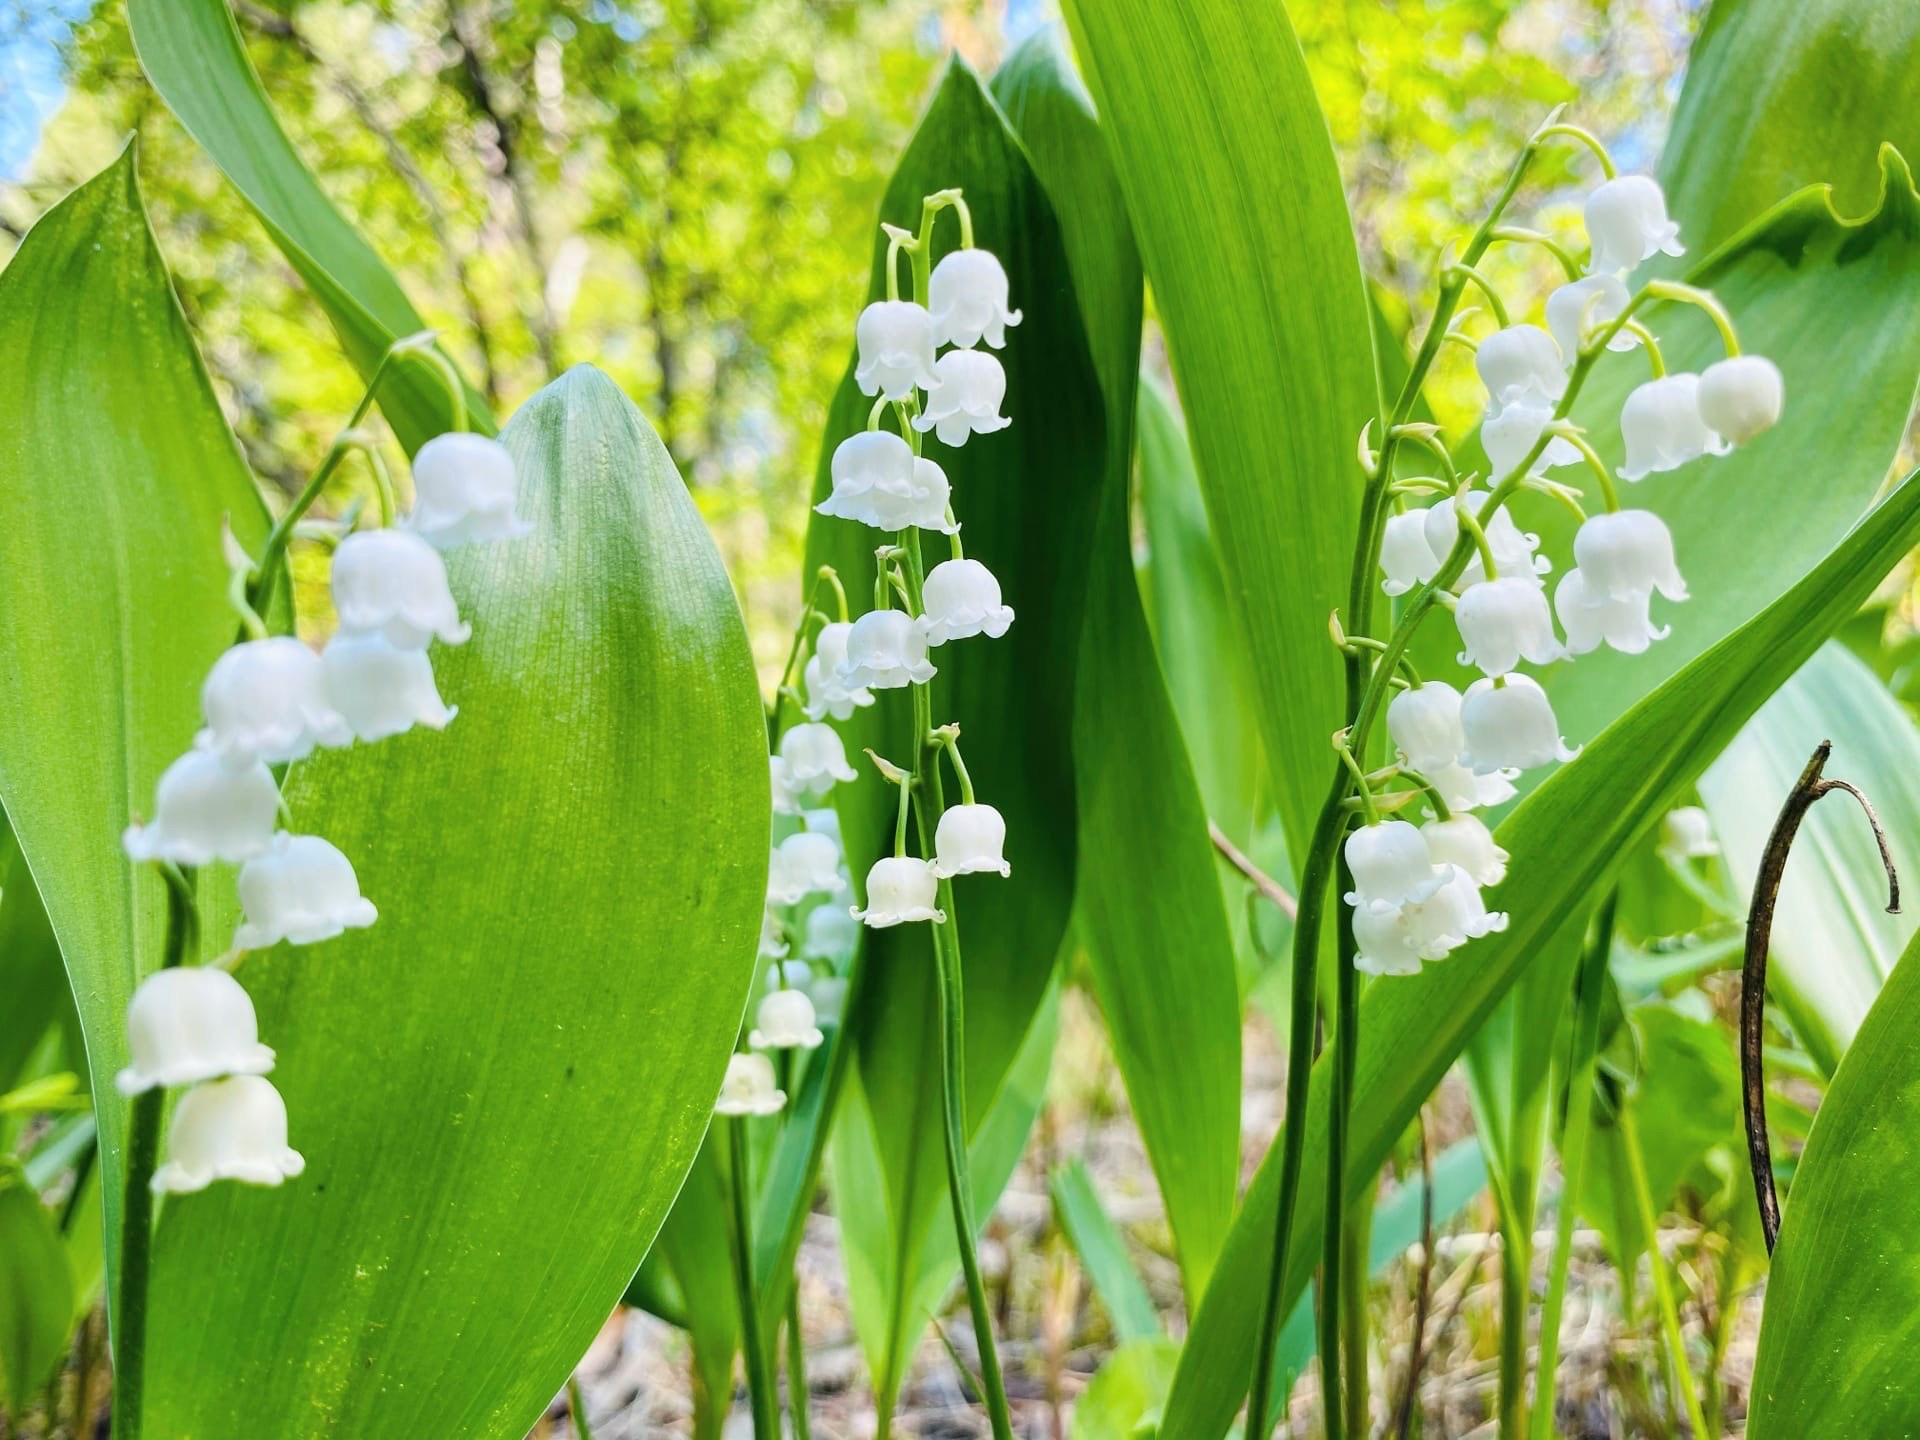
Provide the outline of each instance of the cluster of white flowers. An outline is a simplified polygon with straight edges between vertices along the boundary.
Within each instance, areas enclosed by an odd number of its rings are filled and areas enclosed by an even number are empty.
[[[1709,293],[1656,281],[1634,296],[1624,277],[1655,254],[1683,254],[1658,183],[1644,176],[1619,176],[1597,186],[1584,206],[1591,256],[1586,273],[1554,290],[1544,303],[1546,325],[1506,324],[1475,346],[1476,370],[1489,395],[1480,433],[1491,472],[1481,489],[1470,478],[1394,487],[1399,510],[1385,521],[1380,560],[1387,595],[1400,595],[1440,578],[1466,524],[1473,534],[1474,556],[1438,600],[1452,609],[1462,644],[1461,661],[1483,672],[1463,693],[1443,681],[1413,682],[1387,704],[1387,726],[1405,768],[1425,784],[1440,817],[1421,828],[1397,821],[1368,825],[1347,841],[1358,967],[1375,974],[1407,974],[1506,921],[1487,911],[1477,892],[1504,876],[1505,856],[1472,811],[1510,799],[1520,771],[1571,758],[1545,690],[1517,667],[1569,659],[1605,646],[1635,655],[1670,632],[1652,620],[1651,598],[1687,599],[1668,526],[1650,509],[1620,509],[1607,464],[1565,418],[1573,386],[1605,349],[1647,348],[1655,377],[1630,392],[1619,415],[1624,458],[1617,474],[1630,483],[1748,441],[1777,421],[1784,397],[1780,372],[1768,359],[1738,353],[1727,318]],[[1578,504],[1578,491],[1548,479],[1548,471],[1586,465],[1599,475],[1606,509],[1584,517],[1573,540],[1574,566],[1559,579],[1550,608],[1545,586],[1553,565],[1505,506],[1515,492],[1530,491]],[[1666,374],[1655,337],[1633,315],[1646,298],[1680,300],[1708,311],[1728,343],[1729,356],[1698,374]],[[1425,488],[1444,492],[1430,507],[1407,506],[1405,496]]]
[[[129,826],[122,839],[129,858],[174,867],[237,863],[241,915],[227,964],[249,949],[317,943],[375,923],[377,909],[362,896],[351,860],[325,838],[284,831],[281,795],[271,767],[303,759],[317,748],[383,740],[419,725],[440,730],[457,713],[440,699],[426,647],[433,641],[457,646],[469,637],[452,595],[441,550],[463,543],[515,537],[528,529],[514,514],[517,483],[512,457],[496,440],[456,431],[423,445],[414,460],[415,508],[398,526],[349,534],[334,551],[330,582],[339,629],[319,654],[294,637],[258,636],[235,645],[214,663],[201,690],[205,727],[159,780],[153,820]],[[218,965],[162,969],[138,986],[127,1011],[131,1062],[116,1080],[129,1097],[159,1087],[191,1086],[175,1107],[165,1159],[151,1181],[158,1192],[191,1192],[223,1179],[270,1186],[301,1172],[303,1158],[287,1144],[287,1109],[268,1079],[275,1053],[259,1042],[253,1002],[228,970]],[[243,582],[253,562],[237,556]]]

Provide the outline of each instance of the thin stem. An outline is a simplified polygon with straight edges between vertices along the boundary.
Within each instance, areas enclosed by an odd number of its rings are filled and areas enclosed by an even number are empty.
[[[728,1131],[730,1204],[732,1221],[730,1238],[744,1359],[755,1440],[781,1440],[772,1370],[756,1303],[752,1269],[751,1224],[748,1201],[750,1175],[744,1116],[734,1116],[721,1119]]]
[[[1617,172],[1615,164],[1603,143],[1598,138],[1582,127],[1565,123],[1552,123],[1536,132],[1532,140],[1535,145],[1548,139],[1557,137],[1571,139],[1584,146],[1596,157],[1607,179],[1616,178]]]
[[[850,617],[849,601],[846,590],[838,575],[837,571],[832,565],[822,565],[817,572],[816,579],[827,583],[833,591],[836,601],[838,622],[847,623]]]
[[[1668,280],[1654,280],[1646,283],[1642,292],[1651,298],[1692,305],[1701,310],[1712,320],[1721,337],[1726,355],[1733,357],[1742,353],[1731,317],[1719,300],[1710,291],[1681,282]]]
[[[1610,513],[1617,512],[1620,508],[1618,492],[1612,475],[1603,458],[1585,437],[1575,427],[1567,426],[1557,432],[1558,438],[1566,439],[1579,451],[1597,480],[1601,490],[1605,509]]]
[[[1637,337],[1647,352],[1652,377],[1657,379],[1665,376],[1668,372],[1663,353],[1651,329],[1638,320],[1627,320],[1621,328]]]
[[[1458,263],[1448,268],[1447,274],[1457,276],[1474,285],[1487,301],[1498,325],[1503,329],[1509,327],[1510,319],[1503,300],[1489,280],[1473,264]]]
[[[1375,1204],[1375,1195],[1369,1194],[1354,1203],[1348,1217],[1348,1241],[1343,1252],[1340,1278],[1342,1337],[1347,1379],[1345,1428],[1357,1440],[1366,1440],[1370,1433],[1370,1400],[1368,1384],[1368,1339],[1369,1331],[1367,1303],[1370,1277],[1369,1253]]]
[[[1470,535],[1479,554],[1485,578],[1490,581],[1498,577],[1497,566],[1488,536],[1479,519],[1472,514],[1469,507],[1456,505],[1459,525]]]
[[[579,1440],[593,1440],[593,1435],[581,1386],[577,1374],[569,1374],[567,1386],[569,1420],[575,1437]]]
[[[1435,1243],[1432,1158],[1424,1110],[1416,1117],[1422,1189],[1421,1206],[1421,1257],[1416,1277],[1407,1369],[1400,1397],[1389,1433],[1399,1440],[1410,1440],[1421,1374],[1426,1356],[1425,1336],[1431,1299]]]
[[[1322,1267],[1325,1279],[1322,1294],[1320,1353],[1326,1440],[1343,1440],[1347,1418],[1342,1398],[1341,1354],[1343,1277],[1346,1267],[1344,1224],[1346,1217],[1347,1156],[1359,1028],[1359,984],[1352,951],[1350,926],[1341,925],[1337,934],[1334,1067],[1335,1095],[1329,1109]],[[1356,1370],[1350,1353],[1347,1384],[1365,1389],[1364,1356]],[[1364,774],[1355,778],[1368,807],[1368,824],[1376,820]]]
[[[1363,814],[1368,825],[1378,824],[1380,817],[1366,772],[1344,740],[1344,733],[1335,735],[1333,743],[1343,765],[1352,777],[1357,795],[1361,802]]]
[[[1243,852],[1233,842],[1215,822],[1209,819],[1209,834],[1214,847],[1225,860],[1254,886],[1257,891],[1291,921],[1296,918],[1298,907],[1294,896],[1261,869]]]
[[[788,1406],[794,1440],[810,1440],[809,1410],[810,1391],[806,1377],[799,1291],[797,1282],[791,1291],[785,1328],[787,1340],[786,1363]]]
[[[957,727],[950,727],[943,740],[943,746],[954,769],[961,792],[961,804],[971,807],[975,802],[974,788],[968,771],[961,756],[957,740]]]
[[[1694,1436],[1706,1439],[1708,1431],[1686,1353],[1681,1324],[1666,1263],[1660,1251],[1657,1223],[1658,1219],[1639,1144],[1632,1103],[1620,1107],[1619,1125],[1639,1217],[1648,1239],[1649,1270],[1674,1383]]]
[[[1519,244],[1531,244],[1547,250],[1561,266],[1568,280],[1575,281],[1581,278],[1582,268],[1577,259],[1563,246],[1546,233],[1525,227],[1500,227],[1493,232],[1493,238],[1501,242]]]

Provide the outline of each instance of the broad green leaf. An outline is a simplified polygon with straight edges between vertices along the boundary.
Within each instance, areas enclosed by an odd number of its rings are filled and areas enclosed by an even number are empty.
[[[1920,1335],[1920,1258],[1913,1245],[1913,1178],[1920,1161],[1920,961],[1910,946],[1862,1023],[1818,1112],[1786,1201],[1763,1312],[1747,1433],[1754,1440],[1796,1440],[1811,1435],[1908,1436],[1920,1432],[1920,1390],[1912,1382],[1912,1356]]]
[[[1127,202],[1179,382],[1231,604],[1256,679],[1268,766],[1289,846],[1300,854],[1332,765],[1327,737],[1340,721],[1341,664],[1325,632],[1327,615],[1345,603],[1362,478],[1354,456],[1357,436],[1379,409],[1368,307],[1337,164],[1296,37],[1282,5],[1205,0],[1174,6],[1154,0],[1077,1],[1065,7]]]
[[[1723,847],[1723,861],[1739,896],[1749,895],[1773,821],[1817,743],[1830,738],[1835,746],[1828,773],[1860,783],[1879,811],[1901,876],[1920,874],[1915,848],[1920,832],[1920,729],[1867,665],[1840,645],[1828,644],[1769,701],[1703,776],[1699,788]],[[1887,915],[1885,882],[1872,832],[1857,808],[1840,799],[1812,808],[1797,834],[1775,912],[1768,980],[1770,992],[1784,1005],[1799,1039],[1830,1076],[1916,927],[1910,907],[1900,915]]]
[[[1079,837],[1076,924],[1113,1047],[1174,1234],[1189,1303],[1198,1301],[1232,1216],[1238,1175],[1240,1031],[1233,942],[1221,901],[1203,803],[1147,624],[1131,554],[1130,474],[1139,367],[1143,282],[1122,199],[1093,114],[1056,29],[1038,34],[1011,57],[993,84],[1055,205],[1106,406],[1106,472],[1089,565],[1073,734]]]
[[[15,1167],[0,1164],[0,1372],[13,1414],[23,1422],[28,1404],[64,1358],[74,1318],[74,1283],[57,1224]]]
[[[1133,1440],[1141,1424],[1151,1422],[1162,1403],[1172,1379],[1180,1349],[1176,1342],[1160,1334],[1128,1340],[1107,1357],[1074,1405],[1069,1429],[1073,1440]]]
[[[1048,1188],[1058,1221],[1078,1255],[1088,1279],[1106,1309],[1118,1337],[1124,1342],[1163,1334],[1158,1313],[1127,1251],[1121,1232],[1104,1207],[1084,1162],[1076,1157],[1053,1172]]]
[[[530,537],[456,551],[448,567],[473,639],[434,656],[443,694],[461,710],[450,728],[317,756],[294,770],[286,795],[297,827],[329,837],[353,859],[380,921],[320,948],[255,953],[240,971],[272,1044],[305,1174],[276,1192],[228,1185],[171,1201],[158,1221],[148,1421],[154,1433],[220,1439],[273,1433],[297,1414],[313,1429],[361,1436],[522,1435],[561,1384],[637,1268],[699,1148],[751,981],[765,879],[767,796],[762,722],[745,631],[728,579],[696,510],[654,432],[604,374],[582,366],[538,394],[508,426]],[[166,683],[191,693],[195,672],[164,672]]]
[[[71,1013],[71,994],[59,950],[22,849],[0,813],[0,994],[8,998],[7,1022],[0,1030],[0,1093],[12,1087],[34,1049],[52,1027]]]
[[[1539,787],[1500,828],[1499,840],[1511,852],[1510,877],[1489,899],[1511,914],[1510,928],[1413,977],[1375,984],[1363,996],[1349,1175],[1356,1195],[1371,1179],[1419,1107],[1499,1000],[1554,938],[1583,919],[1585,900],[1602,889],[1626,853],[1763,702],[1858,605],[1920,535],[1920,483],[1910,478],[1868,515],[1829,558],[1777,602],[1658,689]],[[1271,1249],[1279,1166],[1277,1146],[1254,1179],[1222,1255],[1217,1277],[1195,1318],[1169,1403],[1165,1432],[1190,1438],[1224,1435],[1248,1382]],[[1303,1187],[1284,1293],[1299,1295],[1318,1256],[1323,1195],[1316,1176],[1325,1153],[1328,1072],[1324,1058],[1317,1071],[1305,1122],[1309,1182]]]
[[[279,125],[226,0],[129,0],[127,17],[138,58],[155,90],[258,214],[273,239],[322,305],[349,359],[367,376],[393,341],[428,328],[382,260],[327,197]],[[409,453],[451,424],[446,387],[422,366],[402,366],[382,389],[381,407]],[[466,402],[472,429],[493,430],[483,399],[470,392]]]

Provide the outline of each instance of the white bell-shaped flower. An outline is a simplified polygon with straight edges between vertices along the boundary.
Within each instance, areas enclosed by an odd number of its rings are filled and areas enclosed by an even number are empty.
[[[1002,592],[997,578],[980,561],[969,559],[950,559],[935,566],[926,575],[923,586],[924,622],[930,647],[982,634],[995,639],[1004,635],[1014,619],[1014,610],[1002,603]]]
[[[1477,883],[1463,867],[1451,864],[1443,866],[1444,881],[1432,896],[1420,904],[1407,906],[1405,918],[1414,946],[1423,960],[1438,961],[1469,941],[1507,928],[1508,918],[1504,913],[1487,911]]]
[[[359,740],[373,742],[399,735],[418,725],[435,730],[444,729],[458,713],[457,707],[446,706],[440,697],[429,656],[425,650],[398,648],[380,635],[338,633],[328,643],[322,657],[328,697]]]
[[[1512,672],[1523,658],[1535,664],[1546,664],[1563,657],[1565,652],[1556,637],[1546,597],[1539,585],[1529,579],[1502,576],[1467,589],[1455,609],[1454,616],[1464,647],[1460,662],[1477,666],[1488,676],[1501,676]]]
[[[1400,595],[1432,579],[1440,569],[1444,557],[1436,555],[1426,537],[1426,511],[1418,508],[1389,516],[1384,527],[1380,563],[1384,576],[1382,589],[1389,596]]]
[[[813,1049],[821,1044],[824,1037],[817,1025],[815,1009],[806,991],[794,988],[772,990],[759,1002],[755,1017],[756,1027],[749,1033],[749,1044],[756,1049]]]
[[[1481,341],[1475,353],[1476,370],[1493,403],[1501,407],[1516,403],[1553,404],[1563,395],[1568,381],[1559,343],[1545,330],[1530,324],[1515,324],[1499,330]]]
[[[718,1115],[735,1117],[764,1116],[776,1113],[785,1105],[785,1092],[778,1088],[772,1063],[765,1055],[751,1053],[736,1053],[731,1055],[714,1111]]]
[[[1624,282],[1614,273],[1600,273],[1567,283],[1552,291],[1545,302],[1545,317],[1548,329],[1569,365],[1573,362],[1586,337],[1619,316],[1629,303],[1630,295]],[[1623,328],[1609,341],[1609,350],[1628,351],[1640,342],[1630,329]]]
[[[1537,682],[1523,674],[1511,674],[1502,683],[1486,678],[1472,683],[1462,701],[1462,721],[1467,743],[1461,762],[1480,774],[1524,770],[1551,762],[1571,760],[1578,752],[1567,747],[1561,735],[1549,698]]]
[[[1465,743],[1460,721],[1461,693],[1445,681],[1430,681],[1394,694],[1387,706],[1387,724],[1390,737],[1412,767],[1424,773],[1456,763]]]
[[[1502,805],[1517,795],[1517,788],[1511,783],[1518,771],[1499,770],[1480,775],[1460,762],[1445,765],[1422,769],[1422,773],[1433,786],[1451,812],[1459,813]]]
[[[769,766],[772,812],[776,815],[796,816],[802,813],[803,806],[800,792],[793,780],[786,761],[778,755],[769,755]]]
[[[781,923],[770,907],[763,910],[763,918],[758,947],[758,957],[762,959],[777,960],[783,959],[791,952]]]
[[[811,833],[826,835],[834,840],[836,844],[843,844],[841,823],[838,812],[830,806],[805,809],[802,815],[802,828]]]
[[[1670,627],[1656,626],[1650,618],[1650,594],[1640,594],[1614,598],[1595,593],[1583,570],[1577,567],[1566,573],[1555,591],[1555,607],[1566,634],[1566,649],[1573,656],[1589,653],[1605,645],[1625,654],[1643,654],[1650,644],[1667,637]]]
[[[1784,379],[1778,367],[1770,360],[1758,355],[1745,354],[1728,358],[1709,366],[1700,376],[1698,395],[1699,414],[1707,427],[1731,444],[1742,445],[1773,426],[1780,419],[1784,398]]]
[[[1671,534],[1663,519],[1647,510],[1623,510],[1593,514],[1580,525],[1573,542],[1576,563],[1583,576],[1586,595],[1615,600],[1644,596],[1656,590],[1670,601],[1686,601],[1689,593],[1676,565]]]
[[[937,384],[928,392],[926,411],[914,419],[914,427],[921,432],[935,430],[940,442],[951,447],[962,446],[971,434],[989,434],[1005,428],[1012,422],[999,413],[1008,382],[1003,368],[995,357],[977,349],[948,350],[936,363]]]
[[[826,719],[847,720],[857,709],[875,704],[875,698],[868,689],[845,686],[839,678],[839,670],[846,662],[847,641],[852,627],[848,622],[832,622],[822,627],[814,642],[813,651],[804,668],[803,681],[806,700],[803,709],[810,720],[819,721]]]
[[[859,778],[846,757],[842,739],[832,727],[823,723],[805,723],[789,727],[779,739],[779,756],[785,761],[788,782],[797,790],[805,794],[825,794],[838,782],[851,782]]]
[[[1487,410],[1480,429],[1480,439],[1489,462],[1490,475],[1495,483],[1503,482],[1525,461],[1543,432],[1553,420],[1553,406],[1528,399]],[[1567,438],[1557,435],[1550,439],[1528,466],[1528,474],[1539,475],[1550,469],[1581,463],[1582,455]]]
[[[900,610],[871,611],[853,622],[847,640],[847,658],[837,672],[842,684],[855,689],[890,689],[928,682],[937,671],[927,657],[927,637],[924,623]]]
[[[260,760],[237,768],[224,764],[211,748],[198,744],[169,765],[157,785],[154,820],[126,827],[122,841],[125,852],[134,861],[167,861],[194,867],[218,860],[241,862],[263,852],[270,845],[277,825],[279,793],[273,774]]]
[[[284,940],[296,945],[312,944],[339,936],[347,929],[372,926],[378,910],[362,897],[353,865],[341,851],[321,837],[281,833],[267,853],[245,863],[238,876],[238,892],[245,917],[233,936],[237,949],[263,949]]]
[[[392,528],[352,533],[335,549],[330,576],[334,607],[343,631],[378,634],[400,648],[424,648],[434,637],[447,644],[460,644],[470,636],[470,627],[461,621],[441,554],[417,534],[404,529]]]
[[[1678,240],[1679,225],[1669,219],[1664,194],[1657,181],[1644,175],[1623,175],[1605,181],[1588,196],[1583,214],[1592,249],[1590,268],[1595,273],[1620,273],[1632,270],[1655,253],[1682,256],[1686,248]]]
[[[1353,965],[1362,973],[1378,976],[1408,976],[1420,973],[1422,959],[1419,943],[1403,907],[1390,905],[1372,906],[1356,907],[1351,916],[1356,952]]]
[[[915,456],[906,441],[893,432],[869,431],[854,435],[837,447],[830,466],[832,493],[814,509],[822,515],[850,520],[891,531],[918,527],[952,534],[959,527],[947,517],[951,488],[943,470],[934,461]]]
[[[271,1082],[257,1075],[242,1074],[198,1084],[186,1092],[175,1107],[167,1141],[166,1160],[154,1173],[150,1186],[155,1193],[187,1194],[201,1190],[219,1180],[273,1187],[302,1173],[305,1159],[288,1145],[288,1123],[285,1102]]]
[[[870,928],[884,928],[907,922],[930,921],[944,924],[947,915],[937,905],[938,881],[929,863],[919,858],[896,856],[882,858],[874,863],[867,877],[868,904],[865,910],[854,908],[850,913]]]
[[[830,462],[830,474],[834,498],[862,496],[876,490],[902,496],[910,494],[913,482],[913,450],[906,440],[890,430],[868,430],[851,435],[837,446]]]
[[[832,904],[821,904],[807,913],[801,945],[802,953],[806,958],[839,962],[850,959],[859,942],[860,924],[845,907]]]
[[[1446,876],[1435,867],[1420,829],[1406,821],[1388,820],[1354,829],[1345,842],[1344,854],[1356,888],[1346,897],[1350,905],[1394,906],[1423,900],[1435,892]]]
[[[212,966],[182,966],[157,971],[142,982],[132,996],[127,1015],[130,1062],[115,1078],[121,1095],[135,1095],[154,1088],[181,1086],[235,1074],[260,1075],[273,1069],[274,1051],[259,1042],[256,1014],[250,997],[229,972]]]
[[[936,827],[935,842],[936,855],[930,867],[935,877],[946,878],[963,874],[992,872],[1004,876],[1010,875],[1010,865],[1003,857],[1006,829],[1004,818],[994,806],[976,803],[953,806],[943,812]]]
[[[829,975],[816,978],[808,994],[814,1006],[816,1024],[837,1027],[843,1023],[850,982],[842,976]]]
[[[228,766],[243,767],[258,759],[272,765],[303,759],[318,745],[338,746],[350,743],[354,733],[329,699],[320,657],[299,640],[285,636],[246,641],[229,649],[214,663],[202,688],[202,703],[207,725],[199,736]]]
[[[1444,820],[1431,820],[1421,828],[1434,864],[1455,866],[1464,871],[1479,885],[1495,885],[1505,878],[1509,854],[1497,844],[1484,822],[1470,814],[1459,814]]]
[[[831,837],[817,833],[801,832],[784,838],[771,853],[767,898],[771,904],[795,905],[810,894],[837,895],[846,888],[840,873],[840,847]]]
[[[1504,577],[1526,579],[1537,585],[1543,583],[1537,578],[1551,572],[1551,560],[1537,553],[1541,537],[1535,533],[1521,531],[1508,506],[1503,505],[1484,528],[1498,573]],[[1425,540],[1441,563],[1454,547],[1460,530],[1460,510],[1477,517],[1491,497],[1485,490],[1470,490],[1436,503],[1423,512]],[[1476,545],[1454,588],[1459,592],[1486,581],[1485,565]]]
[[[1708,813],[1699,806],[1676,807],[1663,817],[1658,853],[1671,863],[1683,866],[1691,859],[1716,857],[1720,852]]]
[[[862,392],[869,396],[884,394],[888,400],[904,400],[917,388],[931,388],[935,383],[935,321],[928,309],[910,301],[888,300],[868,304],[855,323],[858,355],[855,377]]]
[[[1022,312],[1009,310],[1009,279],[998,257],[983,249],[967,248],[948,253],[933,267],[928,288],[936,343],[971,348],[984,339],[994,350],[1004,347],[1006,327],[1020,324]]]
[[[1689,373],[1670,374],[1642,383],[1630,393],[1623,405],[1620,420],[1624,459],[1619,473],[1624,480],[1637,481],[1649,474],[1674,470],[1707,453],[1724,454],[1728,446],[1702,418],[1699,400],[1700,376]]]
[[[534,527],[517,516],[518,481],[512,455],[500,441],[469,432],[446,432],[421,445],[413,460],[414,506],[404,524],[435,547],[444,549],[466,543],[514,539],[529,533]]]

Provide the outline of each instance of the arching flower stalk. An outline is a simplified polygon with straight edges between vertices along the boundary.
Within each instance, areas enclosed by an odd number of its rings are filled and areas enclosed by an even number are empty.
[[[1780,417],[1784,384],[1771,361],[1742,354],[1731,318],[1709,291],[1657,278],[1630,287],[1628,274],[1655,255],[1684,253],[1656,181],[1618,174],[1601,142],[1576,126],[1548,122],[1526,146],[1486,218],[1442,277],[1435,314],[1374,450],[1370,423],[1359,447],[1366,475],[1348,602],[1333,631],[1345,659],[1347,706],[1332,783],[1305,857],[1296,928],[1287,1107],[1271,1263],[1245,1435],[1266,1440],[1271,1417],[1270,1372],[1302,1169],[1324,892],[1340,873],[1347,911],[1340,926],[1322,1273],[1343,1276],[1346,1131],[1353,1095],[1360,976],[1411,974],[1506,924],[1480,893],[1505,879],[1508,858],[1472,811],[1510,799],[1520,772],[1572,758],[1545,690],[1519,666],[1561,663],[1604,646],[1635,655],[1670,632],[1651,610],[1687,597],[1667,525],[1650,509],[1622,509],[1617,484],[1672,470],[1755,439]],[[1585,206],[1590,248],[1584,274],[1572,251],[1538,232],[1501,223],[1540,151],[1558,140],[1585,146],[1605,173]],[[1434,426],[1413,423],[1414,403],[1446,339],[1467,343],[1489,396],[1479,435],[1490,466],[1484,479],[1459,472]],[[1477,266],[1494,242],[1545,244],[1564,265],[1568,282],[1544,299],[1544,326],[1523,322]],[[1653,376],[1629,395],[1619,415],[1623,452],[1616,470],[1569,419],[1593,368],[1613,351],[1618,363],[1647,363]],[[1727,357],[1697,374],[1670,374],[1646,314],[1672,303],[1701,309],[1717,328]],[[1413,636],[1435,609],[1452,610],[1465,663],[1483,673],[1464,690],[1418,677],[1405,662]],[[1522,495],[1573,507],[1582,524],[1549,605],[1544,579],[1554,565],[1511,509]],[[1322,1291],[1320,1349],[1327,1435],[1344,1435],[1338,1285]],[[1499,327],[1476,342],[1453,329],[1464,290],[1478,287]],[[1433,452],[1444,478],[1398,479],[1396,461],[1408,443]],[[1595,478],[1599,510],[1588,515],[1579,489],[1546,473],[1577,465]],[[1375,572],[1399,611],[1384,639],[1373,635]],[[1397,758],[1375,771],[1368,760],[1381,716]],[[1385,815],[1424,805],[1425,825]],[[1347,1356],[1355,1383],[1363,1383],[1365,1355]],[[1517,1387],[1502,1396],[1503,1413],[1520,1404]]]
[[[223,537],[230,599],[241,623],[236,643],[214,662],[201,688],[204,727],[159,780],[152,822],[129,824],[121,842],[129,860],[155,865],[167,886],[168,919],[160,965],[134,990],[127,1016],[130,1061],[115,1083],[131,1099],[116,1318],[116,1434],[138,1440],[143,1420],[144,1345],[154,1195],[189,1195],[224,1180],[273,1188],[303,1173],[306,1160],[290,1146],[288,1109],[270,1079],[276,1052],[260,1042],[253,1002],[232,973],[249,949],[318,943],[376,923],[350,858],[321,836],[296,834],[271,766],[299,761],[318,748],[373,742],[419,725],[441,729],[456,715],[439,697],[427,647],[467,640],[440,551],[466,542],[517,537],[529,528],[513,513],[518,489],[513,458],[497,440],[465,431],[465,387],[428,334],[397,341],[378,365],[358,406],[299,496],[272,527],[258,559],[247,555],[230,531]],[[272,606],[294,530],[350,453],[366,452],[378,488],[380,527],[347,534],[334,551],[331,579],[338,629],[321,654],[293,636],[270,634],[262,617]],[[396,364],[425,363],[446,381],[456,429],[425,444],[414,459],[415,509],[400,517],[374,438],[360,428]],[[241,917],[229,950],[208,966],[188,964],[198,946],[197,868],[218,861],[236,865]],[[167,1089],[182,1089],[163,1148],[160,1129]]]

